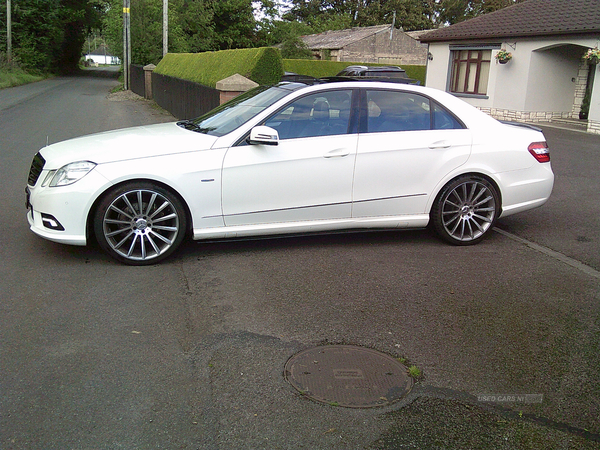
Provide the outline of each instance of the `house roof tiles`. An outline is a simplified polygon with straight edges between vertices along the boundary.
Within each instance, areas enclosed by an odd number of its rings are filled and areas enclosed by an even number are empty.
[[[558,35],[600,33],[600,0],[529,0],[509,7],[443,28],[437,29],[420,37],[421,42],[450,41],[487,38],[553,36]]]

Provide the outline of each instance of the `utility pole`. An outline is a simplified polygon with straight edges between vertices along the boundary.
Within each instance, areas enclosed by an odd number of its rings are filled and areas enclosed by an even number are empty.
[[[163,58],[168,52],[168,0],[163,0]]]
[[[8,67],[11,68],[12,66],[12,38],[11,7],[11,0],[7,0],[7,59]]]
[[[124,23],[123,30],[123,57],[124,79],[124,89],[129,91],[130,87],[130,75],[131,53],[131,45],[130,22],[130,0],[124,0],[123,13],[123,19]]]

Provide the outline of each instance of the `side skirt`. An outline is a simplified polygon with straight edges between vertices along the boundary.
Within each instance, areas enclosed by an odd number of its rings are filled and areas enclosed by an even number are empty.
[[[358,230],[383,229],[425,228],[429,221],[429,214],[419,214],[421,215],[393,216],[369,218],[323,220],[251,225],[246,225],[212,228],[199,228],[193,230],[193,240],[213,239],[242,238],[255,236],[286,235]]]

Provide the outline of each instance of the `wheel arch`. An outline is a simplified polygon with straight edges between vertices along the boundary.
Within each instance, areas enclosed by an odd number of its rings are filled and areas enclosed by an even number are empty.
[[[190,236],[193,229],[192,216],[190,208],[183,196],[175,189],[171,186],[159,180],[148,178],[134,178],[124,180],[109,186],[102,192],[98,195],[92,204],[88,212],[86,220],[86,239],[89,240],[95,237],[93,219],[99,204],[109,192],[126,184],[138,182],[151,183],[155,184],[175,195],[184,207],[187,220],[187,228],[185,231],[186,237]]]
[[[502,212],[502,191],[497,180],[493,177],[488,174],[476,171],[467,171],[455,175],[447,179],[437,185],[435,195],[431,196],[427,206],[427,213],[430,214],[433,206],[438,200],[445,188],[447,186],[456,180],[462,177],[467,176],[473,176],[482,178],[489,182],[493,186],[497,193],[499,198],[499,211],[498,216],[500,216]]]

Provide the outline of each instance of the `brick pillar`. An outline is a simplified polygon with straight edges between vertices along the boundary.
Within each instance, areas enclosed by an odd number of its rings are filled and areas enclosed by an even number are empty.
[[[238,74],[237,73],[216,83],[216,89],[220,91],[220,104],[222,104],[242,93],[259,85],[258,84],[249,79]]]
[[[156,67],[154,64],[150,64],[143,67],[144,72],[145,88],[145,93],[144,97],[147,99],[151,99],[153,98],[152,89],[152,73]]]

